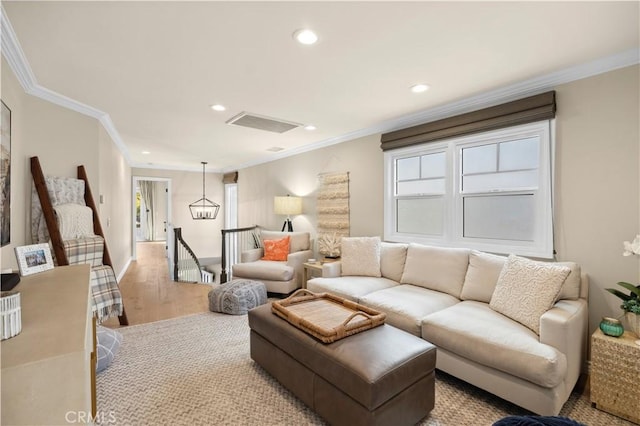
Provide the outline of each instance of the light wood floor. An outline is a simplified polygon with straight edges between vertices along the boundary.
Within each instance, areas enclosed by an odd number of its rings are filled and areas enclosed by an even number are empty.
[[[208,311],[208,300],[207,296],[212,287],[204,284],[198,284],[178,283],[170,280],[167,261],[165,255],[164,242],[138,242],[137,247],[137,260],[132,262],[119,284],[130,326],[134,325],[183,316]],[[120,326],[117,318],[111,318],[102,324],[111,328],[116,328]]]

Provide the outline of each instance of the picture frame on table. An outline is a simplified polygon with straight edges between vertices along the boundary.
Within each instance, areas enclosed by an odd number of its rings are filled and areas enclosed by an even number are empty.
[[[54,268],[54,264],[49,245],[46,243],[38,244],[16,247],[15,251],[21,277],[24,276],[46,271]]]

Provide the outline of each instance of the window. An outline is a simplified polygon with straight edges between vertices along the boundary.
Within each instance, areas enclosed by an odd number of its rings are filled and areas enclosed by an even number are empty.
[[[507,253],[550,258],[553,254],[551,192],[552,185],[551,172],[552,149],[551,130],[553,121],[546,121],[413,146],[385,152],[385,239],[392,241],[417,242],[438,245],[467,247],[490,252]]]
[[[224,184],[225,194],[225,221],[224,221],[226,229],[233,229],[238,227],[238,207],[237,186],[236,182],[231,184]]]

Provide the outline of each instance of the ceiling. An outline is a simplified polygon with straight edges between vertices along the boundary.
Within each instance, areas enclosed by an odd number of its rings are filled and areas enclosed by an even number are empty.
[[[2,1],[3,7],[38,86],[91,108],[106,117],[121,149],[132,166],[192,170],[200,170],[200,161],[209,161],[208,170],[227,171],[409,124],[432,110],[507,87],[517,88],[544,75],[560,75],[564,70],[622,53],[639,51],[639,2],[166,2]],[[282,134],[225,124],[227,120],[244,111],[317,127],[315,131],[295,128]],[[319,36],[319,42],[309,47],[293,41],[292,34],[299,28],[312,28]],[[408,89],[415,83],[429,83],[430,90],[416,95]],[[228,108],[216,113],[209,106],[218,103]],[[276,146],[284,149],[276,153],[268,150]]]

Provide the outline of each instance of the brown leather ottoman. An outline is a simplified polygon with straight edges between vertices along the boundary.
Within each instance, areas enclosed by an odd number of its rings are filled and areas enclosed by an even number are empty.
[[[424,340],[386,324],[328,344],[322,343],[273,314],[269,303],[249,311],[251,358],[332,425],[414,425],[430,413],[434,406],[435,393],[434,374],[436,358],[436,347]]]

